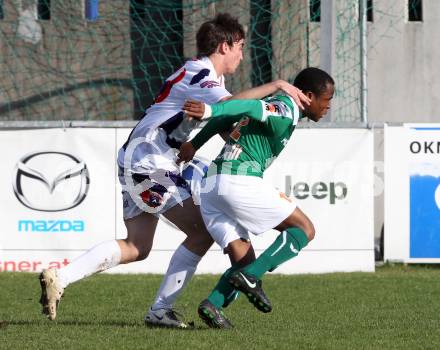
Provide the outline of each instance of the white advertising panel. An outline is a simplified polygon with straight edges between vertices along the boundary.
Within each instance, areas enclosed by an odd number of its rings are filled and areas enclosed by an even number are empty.
[[[403,126],[386,126],[385,131],[385,219],[384,256],[385,260],[419,263],[440,263],[440,124],[407,124]]]
[[[281,266],[277,271],[286,273],[303,272],[364,271],[374,271],[374,242],[373,183],[373,136],[370,130],[358,129],[300,129],[295,131],[292,139],[284,151],[267,172],[265,178],[293,199],[299,207],[313,221],[316,231],[315,239],[294,259]],[[271,238],[265,236],[258,246],[261,250],[267,247],[276,235],[274,231]]]
[[[129,135],[130,129],[50,129],[26,131],[3,131],[0,146],[10,151],[4,161],[5,169],[0,181],[1,191],[0,208],[6,234],[0,236],[0,271],[38,271],[48,266],[62,266],[97,243],[108,239],[125,238],[126,232],[122,217],[121,189],[117,179],[116,152]],[[268,170],[265,178],[295,201],[314,223],[316,230],[315,239],[297,257],[277,269],[277,273],[315,273],[341,271],[374,271],[373,204],[373,135],[369,130],[351,129],[298,129],[281,155]],[[152,252],[145,261],[119,266],[110,272],[131,272],[164,273],[173,252],[186,236],[161,218],[157,228]],[[221,273],[229,266],[229,259],[214,245],[200,263],[197,273]],[[196,154],[202,159],[209,160],[216,156],[224,143],[217,136]],[[257,255],[273,242],[278,233],[271,231],[258,237],[252,237]],[[30,158],[25,155],[38,154]]]
[[[2,224],[2,233],[0,237],[1,259],[0,270],[13,270],[15,256],[20,256],[19,262],[22,262],[23,269],[17,266],[16,271],[25,270],[27,265],[33,266],[29,271],[40,270],[47,262],[69,260],[80,252],[101,241],[115,238],[115,177],[115,131],[110,129],[45,129],[41,130],[0,131],[0,149],[4,150],[2,158],[2,172],[0,172],[0,217]],[[8,269],[3,266],[6,261],[11,261]]]

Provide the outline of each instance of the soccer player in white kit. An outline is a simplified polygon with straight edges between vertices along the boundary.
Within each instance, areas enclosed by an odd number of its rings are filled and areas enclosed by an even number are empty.
[[[290,139],[300,117],[300,110],[290,96],[277,95],[261,100],[230,100],[210,106],[197,101],[189,101],[183,106],[186,113],[194,117],[212,117],[207,125],[190,141],[181,145],[178,162],[190,160],[198,149],[211,137],[220,130],[228,130],[232,124],[236,124],[220,154],[211,164],[201,189],[201,212],[207,228],[214,239],[235,264],[225,272],[209,297],[200,304],[198,311],[203,321],[213,328],[229,328],[233,326],[221,310],[233,300],[227,300],[235,288],[243,292],[257,309],[263,312],[270,312],[272,307],[261,286],[261,277],[268,271],[272,271],[278,266],[297,255],[314,237],[315,232],[312,222],[296,205],[292,200],[263,180],[263,173],[279,155]],[[294,84],[311,97],[311,104],[305,107],[302,116],[318,122],[330,108],[330,102],[334,93],[334,82],[331,76],[317,68],[306,68],[297,75]],[[248,232],[258,235],[275,228],[281,232],[273,244],[268,248],[252,263],[243,265],[241,258],[254,255]]]
[[[243,28],[236,19],[227,14],[220,14],[202,25],[197,34],[197,58],[187,62],[166,80],[153,105],[147,109],[145,115],[132,131],[127,141],[118,153],[119,177],[122,186],[124,223],[127,229],[127,239],[104,241],[72,261],[68,266],[58,269],[46,269],[39,275],[42,292],[40,301],[44,312],[51,320],[55,319],[58,305],[65,288],[72,283],[115,266],[145,259],[151,250],[159,215],[163,215],[188,236],[174,253],[155,300],[145,317],[146,325],[186,328],[186,324],[177,317],[173,309],[174,302],[194,273],[199,262],[213,242],[205,227],[199,209],[191,199],[190,186],[184,179],[175,161],[177,149],[189,138],[189,133],[200,124],[199,120],[186,118],[182,109],[185,100],[191,98],[211,104],[232,98],[261,98],[280,89],[291,95],[299,104],[310,101],[300,90],[281,79],[243,92],[233,96],[225,89],[224,75],[233,74],[243,57],[242,52],[245,35]]]

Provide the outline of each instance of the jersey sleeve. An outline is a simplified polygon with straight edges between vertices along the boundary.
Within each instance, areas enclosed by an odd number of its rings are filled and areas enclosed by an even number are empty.
[[[189,84],[186,98],[203,102],[207,104],[213,104],[217,103],[223,99],[232,96],[229,92],[225,87],[223,81],[223,76],[219,79],[214,77],[210,69],[204,68],[197,73],[192,76]]]
[[[243,114],[262,123],[266,123],[272,117],[276,119],[285,118],[291,121],[294,119],[294,114],[289,106],[284,102],[277,100],[266,101],[260,100],[229,100],[211,106],[211,116],[214,117],[242,115]]]
[[[289,105],[281,100],[274,99],[269,101],[246,99],[248,100],[230,100],[212,105],[211,108],[211,119],[206,125],[194,138],[191,142],[196,150],[199,148],[213,136],[217,133],[228,130],[233,123],[237,122],[244,116],[261,122],[267,133],[274,135],[280,134],[293,124],[296,123],[299,116]]]
[[[196,150],[200,148],[213,136],[218,133],[230,130],[231,126],[242,118],[242,116],[225,116],[221,118],[212,118],[191,141],[192,145]]]
[[[299,109],[297,105],[289,98],[289,103],[285,102],[286,97],[275,97],[266,102],[269,107],[268,108],[275,111],[274,113],[272,112],[268,115],[266,123],[266,131],[269,135],[274,136],[282,134],[288,128],[297,124],[299,119]]]

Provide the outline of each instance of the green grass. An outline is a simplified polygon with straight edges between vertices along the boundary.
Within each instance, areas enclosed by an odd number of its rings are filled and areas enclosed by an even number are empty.
[[[186,315],[187,320],[195,320],[195,330],[185,331],[145,328],[142,321],[145,311],[153,299],[162,277],[155,275],[109,275],[103,274],[86,279],[69,287],[60,305],[57,321],[51,323],[40,314],[38,275],[22,273],[0,273],[0,340],[0,349],[155,349],[391,349],[440,349],[440,269],[428,266],[409,266],[397,265],[378,268],[376,273],[359,273],[285,276],[279,275],[265,276],[264,287],[274,306],[273,312],[269,314],[259,313],[242,297],[227,309],[226,313],[236,327],[232,330],[210,330],[197,317],[196,309],[199,302],[204,299],[217,280],[218,276],[206,275],[195,276],[176,306]]]

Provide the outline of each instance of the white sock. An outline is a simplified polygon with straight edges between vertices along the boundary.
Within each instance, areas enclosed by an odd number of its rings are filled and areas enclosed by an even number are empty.
[[[112,267],[119,265],[121,257],[121,251],[119,245],[115,239],[111,241],[107,241],[99,244],[72,261],[68,266],[58,269],[58,275],[62,287],[65,288],[70,284],[98,272],[104,271]]]
[[[172,256],[169,266],[158,292],[154,303],[151,309],[155,310],[164,308],[171,309],[173,304],[193,275],[202,257],[199,256],[193,253],[181,244]]]

